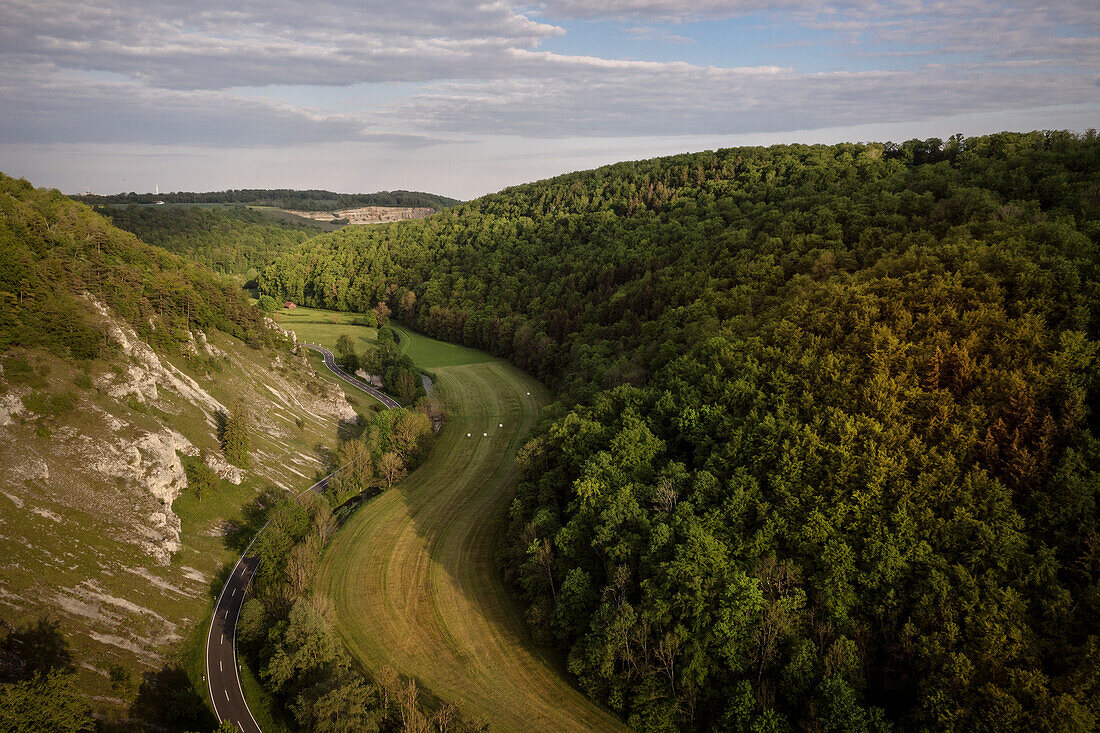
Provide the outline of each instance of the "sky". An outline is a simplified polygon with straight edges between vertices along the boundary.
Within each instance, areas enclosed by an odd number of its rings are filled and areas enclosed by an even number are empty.
[[[467,199],[512,185],[611,162],[732,146],[798,142],[883,141],[1036,129],[1100,128],[1100,3],[1095,0],[726,0],[433,0],[245,0],[232,4],[211,0],[0,0],[0,171],[71,194],[257,188],[320,188],[344,192],[419,189]]]

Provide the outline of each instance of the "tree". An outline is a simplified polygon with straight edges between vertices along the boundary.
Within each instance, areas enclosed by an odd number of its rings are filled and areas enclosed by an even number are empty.
[[[251,426],[249,414],[243,404],[239,402],[227,413],[221,412],[222,419],[221,440],[223,452],[227,460],[238,467],[245,468],[249,466],[250,440],[250,432]]]
[[[314,519],[313,532],[317,537],[321,547],[327,546],[328,542],[337,529],[337,522],[332,510],[327,502],[318,502],[314,515]]]
[[[278,302],[271,296],[263,293],[258,300],[258,305],[261,311],[268,313],[274,312],[279,309]]]
[[[384,327],[387,322],[391,312],[389,308],[384,301],[379,301],[373,310],[379,325]]]
[[[405,369],[397,372],[394,382],[394,389],[395,395],[402,403],[409,403],[415,398],[417,391],[417,375],[413,371]]]
[[[299,694],[293,706],[296,718],[304,729],[318,733],[368,733],[379,730],[382,716],[374,705],[372,691],[358,674],[350,672],[342,672]]]
[[[398,411],[394,420],[391,434],[395,446],[408,463],[410,458],[419,452],[422,440],[433,432],[429,418],[423,412],[407,409]]]
[[[255,597],[248,597],[241,608],[240,614],[237,624],[237,631],[239,640],[246,649],[259,649],[266,637],[269,621],[266,609],[261,600]]]
[[[292,599],[298,598],[308,589],[316,574],[320,553],[320,543],[315,535],[309,535],[305,541],[295,545],[291,550],[286,561],[285,573],[288,590],[288,596]]]
[[[391,451],[383,454],[379,461],[379,468],[381,473],[387,484],[387,489],[392,488],[393,483],[400,478],[404,470],[405,464],[400,454]]]
[[[302,597],[293,604],[286,622],[279,627],[273,646],[273,653],[261,673],[262,678],[281,693],[303,688],[321,679],[328,673],[347,669],[350,663],[340,643],[332,634],[330,625],[331,607],[325,600],[315,597]]]
[[[340,335],[336,341],[335,347],[337,355],[346,356],[353,355],[356,353],[353,339],[346,333]]]
[[[415,306],[417,301],[415,292],[408,290],[403,293],[399,300],[399,304],[403,317],[410,320],[413,318]]]
[[[188,483],[188,488],[200,501],[204,494],[217,488],[220,482],[219,476],[206,464],[206,453],[203,449],[197,459],[187,460],[184,465]]]
[[[359,363],[360,368],[369,374],[374,375],[382,375],[383,369],[380,352],[376,349],[369,349],[360,356]]]
[[[372,485],[375,475],[374,460],[370,449],[360,438],[343,442],[337,454],[337,462],[340,467],[339,472],[329,482],[329,487],[334,490],[335,504],[343,503],[350,495],[361,493]]]
[[[48,674],[19,682],[0,684],[0,730],[12,733],[38,733],[42,731],[56,731],[60,733],[74,733],[93,730],[95,725],[87,699],[76,687],[74,675],[70,673],[54,671]]]

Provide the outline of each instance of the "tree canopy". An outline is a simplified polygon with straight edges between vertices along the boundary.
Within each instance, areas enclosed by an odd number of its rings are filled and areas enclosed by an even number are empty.
[[[187,257],[220,273],[254,277],[257,271],[267,266],[280,253],[324,231],[317,223],[297,217],[278,217],[276,212],[259,211],[239,205],[224,207],[176,206],[100,206],[94,209],[121,229],[133,233],[144,242]]]
[[[73,202],[55,191],[33,188],[28,182],[0,175],[0,347],[44,347],[60,355],[78,359],[94,358],[111,347],[103,323],[85,296],[91,294],[128,322],[145,342],[170,351],[179,351],[190,341],[192,328],[221,330],[254,345],[273,344],[283,339],[282,334],[266,326],[260,313],[247,302],[239,287],[197,264],[144,243],[113,226],[84,206]]]
[[[347,208],[374,206],[426,207],[438,210],[459,204],[458,200],[435,194],[400,190],[363,194],[344,194],[321,190],[255,189],[242,189],[211,192],[133,193],[106,195],[89,194],[72,197],[88,205],[123,204],[154,204],[158,202],[169,204],[246,204],[278,207],[309,211],[330,211]]]
[[[258,279],[264,293],[308,305],[365,312],[383,300],[398,318],[428,333],[507,356],[557,389],[560,398],[521,453],[524,478],[511,509],[507,562],[537,637],[562,649],[583,689],[642,730],[708,729],[936,730],[1093,729],[1100,704],[1100,549],[1097,351],[1100,326],[1100,141],[1094,133],[1039,132],[888,144],[739,148],[614,165],[505,190],[423,221],[322,235],[279,257]]]

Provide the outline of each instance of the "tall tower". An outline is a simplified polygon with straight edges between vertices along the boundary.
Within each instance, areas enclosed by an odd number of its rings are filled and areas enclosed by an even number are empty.
[[[159,196],[159,184],[155,184],[155,195]]]

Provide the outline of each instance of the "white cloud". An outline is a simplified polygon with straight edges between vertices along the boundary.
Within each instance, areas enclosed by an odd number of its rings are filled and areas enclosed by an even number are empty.
[[[230,6],[211,0],[170,3],[159,0],[0,0],[0,100],[0,142],[132,142],[233,147],[374,141],[404,148],[486,134],[539,138],[716,135],[928,119],[936,116],[1100,102],[1100,5],[1093,0],[1068,0],[1050,5],[990,0],[784,0],[778,3],[759,0],[548,0],[522,6],[499,0],[478,4],[460,0],[340,0],[251,2]],[[679,23],[750,15],[769,25],[769,34],[801,43],[809,32],[821,43],[847,44],[852,57],[931,61],[917,69],[810,73],[778,64],[719,67],[676,61],[648,61],[546,51],[546,40],[563,34],[562,19],[612,19],[636,39],[689,38]],[[395,100],[350,106],[304,103],[285,89],[405,83]],[[784,36],[785,27],[794,24],[800,32]]]
[[[219,90],[183,91],[151,87],[135,81],[63,72],[44,66],[25,68],[0,67],[0,98],[4,99],[5,111],[0,117],[0,140],[7,142],[70,142],[195,143],[229,147],[353,140],[401,145],[414,145],[435,142],[421,135],[390,133],[371,129],[367,120]]]

